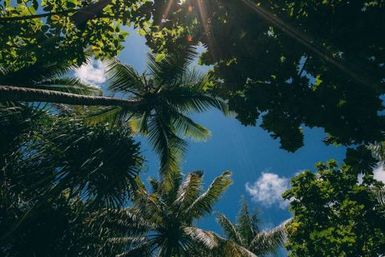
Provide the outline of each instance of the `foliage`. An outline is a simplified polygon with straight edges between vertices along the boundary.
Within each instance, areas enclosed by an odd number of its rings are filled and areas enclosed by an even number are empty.
[[[135,1],[117,0],[111,1],[101,0],[97,2],[88,0],[86,1],[74,0],[38,1],[34,0],[18,1],[17,2],[7,0],[0,2],[0,64],[11,67],[15,71],[32,65],[38,67],[44,64],[73,63],[84,63],[88,54],[98,57],[115,57],[122,48],[127,33],[122,26],[127,25],[132,21],[139,25],[150,17],[144,12],[146,1]],[[101,6],[102,10],[98,10],[97,5]]]
[[[286,222],[270,230],[260,230],[260,221],[256,212],[250,213],[247,203],[243,202],[237,218],[237,223],[235,224],[230,221],[224,214],[220,214],[216,217],[226,236],[227,240],[231,240],[238,245],[242,246],[258,256],[264,256],[271,253],[274,253],[278,248],[283,246],[286,235],[285,226]]]
[[[382,188],[384,184],[373,180],[372,175],[366,174],[362,183],[358,183],[358,173],[346,165],[339,168],[334,160],[326,163],[318,163],[316,174],[306,171],[293,178],[291,182],[291,189],[284,193],[284,198],[291,200],[290,208],[294,216],[292,222],[287,226],[288,232],[288,240],[287,247],[290,256],[370,256],[379,256],[385,252],[385,225],[384,206],[379,203],[374,188]]]
[[[228,105],[220,99],[212,96],[205,91],[213,82],[212,77],[201,75],[194,71],[188,69],[190,63],[196,54],[194,48],[189,47],[164,57],[161,61],[157,61],[155,56],[149,55],[148,67],[149,73],[141,75],[136,72],[132,67],[124,65],[118,62],[114,62],[110,65],[108,87],[111,92],[126,96],[139,103],[135,108],[112,107],[103,110],[88,120],[95,122],[107,121],[111,123],[129,124],[133,131],[146,135],[155,150],[160,156],[161,171],[177,170],[179,159],[186,149],[186,144],[183,138],[188,137],[198,140],[208,139],[209,133],[207,129],[193,121],[189,116],[192,112],[202,112],[214,107],[226,113]]]
[[[18,226],[17,232],[10,235],[5,234],[13,225],[18,223],[22,217],[29,214],[29,210],[31,203],[28,198],[22,197],[19,195],[9,196],[9,198],[4,198],[4,190],[9,188],[1,188],[0,209],[0,215],[1,241],[0,252],[3,257],[14,257],[37,256],[45,257],[56,256],[60,257],[81,256],[98,256],[105,243],[103,237],[96,232],[90,229],[88,223],[88,212],[84,205],[81,201],[68,201],[68,198],[64,195],[50,204],[40,206],[39,211],[37,212],[27,220]]]
[[[127,199],[127,189],[135,187],[135,178],[141,169],[142,158],[139,152],[139,145],[133,141],[128,130],[122,130],[101,125],[93,126],[87,126],[75,118],[67,117],[50,117],[47,113],[41,114],[40,121],[31,121],[38,125],[34,131],[30,130],[18,137],[19,144],[15,145],[12,152],[8,152],[6,164],[3,168],[4,179],[11,183],[12,187],[19,188],[27,194],[35,197],[47,195],[54,198],[66,189],[70,189],[70,196],[80,196],[88,201],[111,206],[121,206]],[[25,106],[19,106],[21,110],[29,108]],[[13,144],[17,143],[13,139]]]
[[[86,125],[77,119],[50,113],[36,106],[28,106],[17,104],[1,105],[0,118],[2,127],[0,145],[1,152],[0,229],[1,252],[6,256],[29,256],[33,253],[37,256],[71,256],[75,253],[81,256],[95,256],[95,252],[106,242],[98,232],[88,229],[87,221],[89,212],[104,206],[111,207],[118,207],[127,203],[131,193],[136,187],[138,173],[141,169],[143,160],[139,151],[139,144],[134,142],[129,131],[100,125],[96,126]]]
[[[261,121],[261,127],[268,131],[274,138],[279,138],[284,149],[294,151],[303,145],[303,136],[301,126],[322,127],[330,136],[325,141],[348,145],[365,143],[383,139],[384,119],[379,112],[383,110],[381,96],[384,92],[384,28],[381,24],[385,21],[384,8],[384,1],[370,1],[366,0],[354,1],[270,1],[227,1],[215,0],[205,1],[193,0],[171,10],[168,19],[163,25],[172,28],[172,24],[186,23],[186,28],[193,27],[190,31],[194,43],[201,41],[209,49],[200,57],[203,64],[214,66],[212,73],[223,82],[214,91],[229,102],[230,109],[236,112],[238,120],[247,125],[256,125],[257,121]],[[148,39],[150,47],[160,52],[175,48],[174,41],[164,44],[159,42],[168,38],[152,37],[150,33]]]
[[[133,200],[133,206],[129,208],[116,211],[120,214],[115,221],[110,214],[109,223],[115,224],[126,228],[126,236],[111,238],[110,241],[118,245],[127,245],[127,250],[118,256],[194,256],[198,250],[202,254],[208,251],[218,251],[223,254],[219,256],[255,256],[242,247],[225,240],[212,232],[203,230],[194,226],[195,222],[204,215],[211,213],[212,207],[226,189],[231,183],[230,172],[225,172],[220,176],[215,179],[206,191],[202,192],[203,173],[199,171],[191,173],[182,181],[182,174],[175,176],[173,181],[162,179],[158,181],[154,179],[150,181],[152,186],[152,191],[147,191],[143,185],[137,192]]]

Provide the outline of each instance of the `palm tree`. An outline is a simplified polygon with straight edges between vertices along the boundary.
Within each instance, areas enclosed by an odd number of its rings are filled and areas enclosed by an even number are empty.
[[[285,225],[287,224],[288,220],[284,222],[280,225],[270,230],[265,230],[261,231],[259,227],[259,221],[256,213],[252,214],[249,212],[247,204],[243,201],[236,224],[232,223],[225,215],[221,214],[217,215],[217,221],[222,228],[228,240],[229,240],[249,250],[258,256],[263,256],[275,252],[278,248],[283,246],[286,235]]]
[[[60,96],[63,92],[65,98],[66,95],[70,96],[72,95],[80,97],[85,96],[100,96],[103,92],[95,86],[85,84],[80,81],[81,80],[68,75],[78,66],[62,62],[56,62],[56,61],[50,64],[41,64],[41,63],[15,70],[11,67],[6,67],[0,66],[0,102],[11,101],[36,102],[46,102],[61,103]],[[59,98],[56,102],[52,97]]]
[[[96,122],[105,121],[115,122],[116,120],[128,122],[132,129],[148,136],[150,141],[160,156],[161,164],[161,170],[175,170],[178,165],[178,159],[185,150],[186,144],[182,137],[186,136],[196,139],[206,139],[209,135],[209,131],[192,120],[188,115],[193,112],[202,112],[210,108],[215,107],[226,113],[227,107],[223,101],[210,95],[204,91],[213,84],[213,79],[208,75],[203,76],[193,71],[188,70],[189,64],[196,55],[195,48],[189,47],[183,51],[172,54],[159,61],[152,55],[149,56],[149,74],[140,75],[131,67],[122,64],[116,61],[111,63],[109,71],[109,90],[127,98],[125,99],[82,94],[78,91],[73,90],[75,82],[78,89],[87,89],[86,93],[92,93],[92,88],[83,86],[78,80],[72,82],[72,87],[62,85],[53,87],[50,79],[47,80],[43,77],[56,76],[55,67],[42,68],[37,71],[25,70],[10,74],[6,73],[0,80],[0,100],[59,103],[74,105],[112,106],[103,110],[88,120]],[[61,75],[65,67],[58,69]],[[30,78],[26,82],[24,78]]]
[[[224,254],[220,256],[256,256],[245,249],[225,240],[211,231],[206,231],[195,226],[196,221],[206,214],[211,213],[213,205],[232,182],[230,172],[225,172],[214,180],[205,192],[202,193],[203,173],[198,171],[189,174],[183,181],[181,175],[175,177],[172,182],[164,180],[151,180],[152,191],[148,191],[145,187],[141,186],[134,197],[132,207],[124,209],[106,212],[107,223],[111,226],[125,228],[126,233],[117,237],[110,238],[109,242],[119,246],[124,245],[126,250],[118,256],[158,256],[162,257],[195,256],[197,249],[207,252],[216,251]]]
[[[58,201],[64,197],[69,205],[78,201],[89,211],[101,207],[121,207],[127,203],[136,187],[138,174],[141,170],[143,161],[138,144],[133,140],[131,132],[127,129],[112,128],[102,124],[91,126],[76,118],[49,114],[47,110],[35,106],[15,105],[0,106],[0,135],[2,139],[0,143],[0,210],[4,222],[0,222],[0,244],[11,241],[36,219],[50,208],[54,208]]]
[[[141,75],[136,72],[133,68],[117,62],[113,62],[108,73],[110,77],[108,82],[110,91],[123,96],[128,96],[131,101],[140,102],[135,108],[121,106],[105,109],[97,117],[97,121],[105,120],[113,122],[117,120],[127,122],[133,131],[147,135],[151,144],[160,156],[161,172],[175,170],[178,166],[178,159],[185,150],[186,144],[182,137],[188,137],[201,140],[206,139],[210,134],[208,130],[199,124],[195,123],[188,115],[194,112],[202,112],[213,107],[226,113],[227,107],[223,101],[204,92],[214,81],[209,75],[202,75],[188,69],[191,62],[196,55],[195,49],[190,47],[183,51],[172,54],[157,62],[153,55],[149,55],[148,67],[149,73]]]
[[[9,154],[6,166],[1,167],[7,180],[15,187],[23,187],[23,194],[29,195],[35,199],[45,200],[54,199],[65,191],[72,197],[80,197],[95,205],[114,207],[123,206],[128,199],[129,193],[135,189],[137,175],[141,171],[143,159],[140,153],[139,144],[133,141],[130,130],[113,128],[103,125],[90,126],[75,118],[67,117],[53,117],[46,114],[41,116],[39,121],[35,121],[35,131],[28,131],[18,136],[18,145],[13,148],[13,153]]]

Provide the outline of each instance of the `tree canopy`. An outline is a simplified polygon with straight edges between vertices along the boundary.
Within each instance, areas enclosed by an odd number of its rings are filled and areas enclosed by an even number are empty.
[[[383,98],[385,91],[385,0],[240,0],[152,0],[5,0],[0,2],[0,255],[7,257],[42,256],[155,256],[162,257],[203,256],[254,257],[270,254],[285,243],[290,257],[314,256],[365,257],[385,255],[385,185],[374,178],[374,167],[383,167],[385,158],[385,122]],[[347,146],[345,162],[339,166],[335,160],[317,164],[315,171],[306,170],[295,175],[283,197],[289,201],[293,218],[270,230],[261,230],[257,214],[250,212],[248,205],[243,204],[236,222],[232,222],[225,214],[217,214],[217,221],[223,230],[223,235],[199,227],[198,220],[213,213],[214,205],[232,182],[231,172],[225,171],[204,190],[203,171],[182,174],[182,158],[187,149],[186,139],[206,140],[211,132],[191,118],[191,114],[204,112],[214,108],[235,117],[245,126],[260,126],[281,143],[281,148],[293,152],[304,145],[303,127],[322,128],[326,134],[325,143]],[[145,38],[149,49],[147,70],[142,74],[117,59],[131,28]],[[100,88],[85,83],[74,75],[74,70],[94,59],[104,62],[108,68],[105,75],[106,83]],[[142,172],[146,162],[136,135],[145,136],[159,157],[158,177],[145,182]],[[199,64],[208,66],[208,72],[203,75],[190,68],[198,57]],[[204,50],[196,51],[201,44]]]
[[[384,242],[385,227],[384,206],[378,199],[376,190],[383,188],[383,184],[374,180],[372,174],[366,174],[359,182],[359,174],[346,164],[339,168],[334,160],[327,163],[317,163],[317,173],[315,174],[309,171],[305,171],[293,178],[291,182],[291,189],[284,193],[284,197],[291,201],[290,208],[294,215],[293,219],[287,227],[288,231],[288,239],[287,248],[291,257],[299,256],[379,256],[384,253],[385,241]]]
[[[324,128],[329,137],[325,139],[328,143],[340,143],[346,145],[360,144],[383,139],[384,119],[380,113],[383,109],[381,97],[384,92],[384,25],[385,19],[383,1],[296,1],[223,1],[219,0],[201,1],[189,1],[181,6],[174,4],[164,25],[171,28],[177,24],[188,24],[183,37],[190,35],[194,42],[202,42],[208,49],[201,57],[201,63],[214,66],[212,73],[221,81],[213,91],[229,101],[230,109],[236,112],[238,120],[247,125],[259,124],[275,138],[279,138],[284,149],[294,151],[303,145],[302,126]],[[161,39],[150,34],[147,38],[150,46],[158,51],[167,51],[167,46],[174,48],[187,40],[173,40],[168,44],[160,44]]]

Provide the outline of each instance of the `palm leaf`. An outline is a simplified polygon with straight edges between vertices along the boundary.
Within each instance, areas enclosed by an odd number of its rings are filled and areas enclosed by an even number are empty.
[[[242,238],[237,229],[236,225],[233,224],[225,215],[221,214],[220,213],[217,217],[217,221],[222,228],[227,238],[242,246],[244,245],[243,239]]]
[[[231,178],[231,174],[228,170],[221,175],[221,176],[217,177],[209,187],[205,193],[204,193],[198,198],[187,208],[185,212],[188,213],[192,217],[196,218],[200,217],[205,214],[211,212],[213,204],[217,201],[222,194],[232,182]]]
[[[186,227],[183,229],[186,234],[187,235],[195,242],[202,245],[206,248],[211,250],[216,248],[219,247],[220,241],[219,237],[214,233],[213,232],[207,231],[194,227]]]
[[[270,230],[263,231],[257,234],[250,244],[249,250],[250,248],[250,250],[258,255],[262,255],[274,252],[278,247],[283,246],[286,238],[286,227],[287,223],[291,220],[287,220],[278,226]]]
[[[141,76],[130,66],[124,65],[117,61],[114,61],[108,65],[109,67],[107,72],[107,76],[109,77],[108,81],[108,85],[109,90],[113,92],[124,93],[130,93],[135,95],[133,96],[139,96],[144,87],[143,81]]]
[[[188,137],[195,140],[205,140],[209,138],[211,133],[210,132],[210,131],[201,125],[197,123],[196,123],[190,118],[182,114],[178,113],[174,113],[173,118],[173,124],[176,130],[176,131],[180,131],[182,136]]]
[[[170,89],[170,93],[167,96],[168,101],[177,109],[184,112],[203,112],[208,110],[212,108],[216,108],[223,112],[223,113],[227,114],[228,110],[227,104],[223,100],[216,98],[201,91],[195,88],[187,87],[178,87],[176,88]]]
[[[51,79],[41,80],[34,84],[34,87],[42,89],[53,90],[57,91],[77,94],[90,95],[102,95],[102,91],[98,88],[94,86],[88,85],[81,83],[79,79],[75,78],[53,78]]]
[[[160,170],[161,174],[166,174],[178,170],[179,165],[178,165],[182,154],[185,152],[186,147],[186,143],[173,132],[174,128],[170,127],[171,124],[172,123],[164,120],[169,118],[159,115],[149,121],[148,132],[148,137],[150,142],[153,146],[155,150],[160,156]]]
[[[385,142],[378,142],[380,143],[371,144],[366,147],[372,152],[373,157],[379,161],[384,161],[385,159]]]
[[[175,84],[187,70],[188,66],[195,57],[196,55],[196,50],[193,46],[189,46],[184,50],[176,52],[167,56],[161,61],[157,61],[155,56],[151,54],[148,57],[148,67],[154,80],[160,85],[168,86],[174,86]]]
[[[190,173],[179,188],[177,193],[176,198],[173,204],[174,206],[178,206],[178,208],[182,211],[189,206],[196,200],[199,195],[202,183],[203,173],[200,171],[195,171],[197,172]]]
[[[240,211],[237,218],[238,220],[238,231],[241,236],[245,242],[245,244],[249,245],[255,236],[259,231],[258,225],[259,221],[258,218],[257,213],[251,214],[250,213],[247,205],[245,201],[243,201],[242,204]]]
[[[258,257],[254,253],[247,249],[237,244],[231,240],[224,240],[221,247],[220,252],[221,253],[220,256],[229,257]]]
[[[237,244],[230,240],[226,240],[213,232],[204,230],[194,227],[185,227],[184,231],[192,240],[198,244],[202,245],[211,252],[212,252],[214,256],[235,257],[257,257],[256,255],[245,248]]]

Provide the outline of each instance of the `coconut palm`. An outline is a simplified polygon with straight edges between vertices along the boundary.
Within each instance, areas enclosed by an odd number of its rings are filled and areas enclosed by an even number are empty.
[[[29,131],[24,135],[19,136],[21,139],[14,152],[8,158],[7,165],[2,169],[15,188],[16,184],[24,189],[24,193],[44,200],[56,198],[61,193],[67,189],[71,197],[80,196],[94,205],[98,205],[115,207],[121,206],[128,200],[129,194],[136,184],[136,178],[142,167],[142,159],[139,148],[139,144],[132,139],[130,131],[126,129],[111,128],[104,125],[90,126],[75,118],[57,117],[50,117],[46,115],[40,119],[40,125],[36,126],[36,131]]]
[[[0,101],[3,102],[9,101],[28,102],[41,102],[58,103],[79,104],[95,97],[100,96],[102,94],[101,90],[94,86],[82,83],[79,79],[68,75],[77,67],[66,63],[56,62],[49,64],[37,64],[14,71],[11,67],[0,67]]]
[[[258,217],[256,213],[250,213],[247,204],[243,201],[237,220],[237,224],[232,223],[225,215],[221,214],[217,215],[217,221],[223,229],[227,239],[232,241],[237,244],[244,247],[258,256],[263,256],[267,254],[274,253],[278,248],[283,246],[286,232],[285,226],[288,221],[286,221],[280,225],[270,230],[260,230]]]
[[[194,112],[201,112],[214,107],[226,112],[226,103],[208,94],[204,91],[213,84],[213,79],[208,75],[203,76],[193,71],[188,70],[189,65],[196,54],[195,49],[190,47],[183,51],[172,54],[159,61],[153,55],[149,55],[148,74],[140,75],[131,67],[122,64],[116,61],[111,63],[108,75],[110,77],[108,82],[110,91],[119,94],[120,98],[78,94],[80,92],[68,91],[75,87],[65,87],[55,85],[61,92],[52,87],[52,83],[43,83],[42,76],[36,78],[36,72],[25,70],[0,78],[0,100],[26,101],[33,102],[48,102],[78,105],[112,106],[102,110],[87,120],[95,122],[107,121],[112,122],[119,121],[128,122],[132,130],[147,135],[155,150],[159,153],[161,162],[161,171],[167,170],[171,171],[177,168],[180,155],[184,152],[186,144],[182,137],[186,136],[196,139],[206,139],[209,135],[209,130],[194,122],[188,115]],[[42,72],[51,75],[53,68],[42,69]],[[30,77],[34,80],[18,81],[18,78]],[[81,89],[88,88],[83,86],[76,87]],[[62,92],[64,87],[67,92]],[[76,85],[80,82],[76,80]]]
[[[206,231],[195,226],[196,221],[203,216],[210,213],[214,204],[231,183],[231,176],[230,172],[224,172],[213,181],[206,191],[202,192],[203,173],[199,171],[188,174],[183,181],[181,175],[175,177],[172,182],[164,180],[151,180],[152,191],[149,191],[143,186],[138,190],[133,200],[133,206],[129,208],[115,211],[113,215],[107,215],[107,222],[111,225],[120,226],[120,228],[126,228],[126,234],[118,237],[110,238],[109,242],[118,245],[125,245],[126,250],[118,256],[160,256],[164,257],[179,256],[194,256],[199,248],[202,252],[220,251],[225,254],[220,256],[255,256],[243,248],[231,243],[229,244],[222,238],[210,231]]]
[[[184,152],[186,144],[182,137],[190,137],[194,139],[206,139],[209,135],[209,131],[201,125],[194,122],[188,115],[194,112],[202,112],[214,107],[226,113],[226,103],[206,93],[205,89],[209,87],[213,81],[209,75],[202,75],[188,69],[191,62],[196,55],[195,48],[189,47],[183,51],[172,54],[159,61],[153,55],[149,55],[148,67],[149,73],[140,75],[133,68],[117,62],[112,63],[109,73],[109,90],[114,93],[125,96],[134,101],[141,102],[135,108],[125,107],[115,107],[106,109],[98,117],[99,121],[104,118],[128,122],[132,130],[147,135],[156,152],[160,155],[161,167],[161,172],[177,169],[179,156]]]
[[[90,126],[78,119],[49,114],[46,110],[31,106],[17,105],[0,108],[0,115],[1,127],[5,129],[0,131],[1,137],[5,136],[8,140],[0,140],[0,182],[1,186],[0,195],[0,211],[6,222],[0,225],[4,225],[0,235],[1,244],[6,241],[10,242],[34,220],[44,213],[46,209],[56,205],[59,198],[66,198],[70,206],[72,202],[80,200],[87,211],[102,207],[120,207],[127,203],[132,193],[136,188],[137,176],[141,170],[143,161],[138,144],[132,139],[131,132],[127,129],[112,128],[105,125]]]

